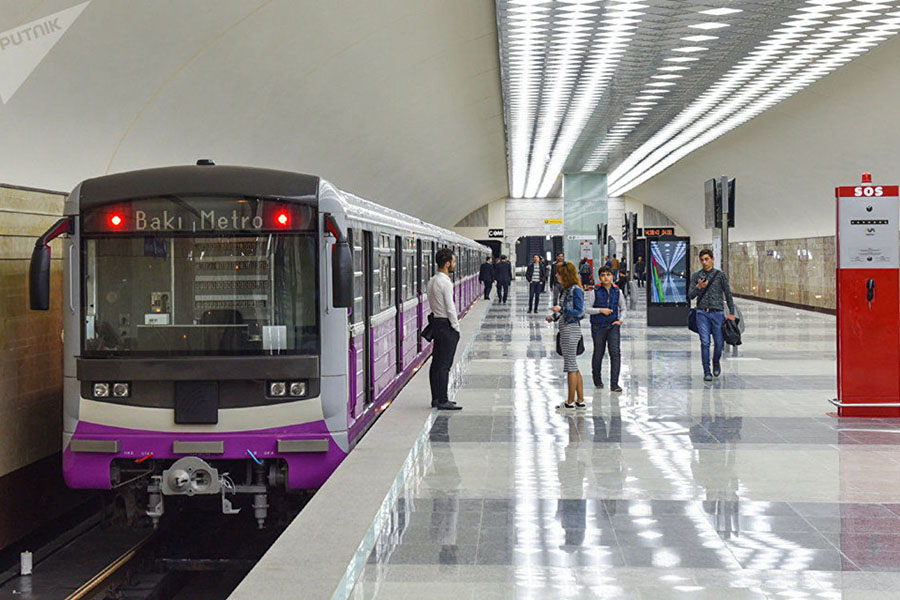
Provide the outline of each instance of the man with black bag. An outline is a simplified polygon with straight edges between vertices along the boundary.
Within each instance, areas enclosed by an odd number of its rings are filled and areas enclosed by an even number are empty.
[[[697,299],[696,309],[692,313],[692,318],[696,323],[696,330],[700,337],[701,349],[701,358],[704,374],[704,381],[710,382],[721,373],[720,361],[724,342],[722,329],[726,319],[734,320],[735,307],[727,276],[724,272],[714,268],[714,255],[709,249],[702,249],[698,255],[703,269],[693,274],[689,287],[688,299]],[[712,371],[710,367],[710,334],[714,342],[714,350],[712,358]],[[724,312],[724,306],[726,302],[730,313],[726,318]]]
[[[449,376],[460,335],[458,313],[453,294],[453,285],[449,275],[455,271],[456,259],[450,248],[441,248],[435,254],[435,264],[438,270],[428,283],[426,289],[432,313],[429,323],[434,344],[429,375],[432,398],[431,405],[441,410],[461,410],[460,406],[448,399]]]

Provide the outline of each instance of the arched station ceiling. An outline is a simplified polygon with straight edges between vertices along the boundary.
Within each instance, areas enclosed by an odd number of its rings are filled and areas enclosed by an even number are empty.
[[[197,158],[211,158],[219,164],[255,165],[317,174],[361,196],[442,225],[450,225],[485,202],[504,197],[508,191],[495,6],[490,0],[392,0],[388,2],[322,0],[157,0],[153,1],[91,0],[11,96],[0,80],[0,182],[66,191],[86,177],[146,167],[193,163]],[[0,0],[0,76],[24,70],[43,34],[50,35],[54,26],[30,31],[36,39],[13,45],[2,38],[81,4],[84,0]]]
[[[871,172],[877,184],[894,185],[900,183],[897,146],[900,138],[900,68],[900,37],[895,37],[772,109],[691,154],[648,181],[628,192],[630,197],[660,209],[684,227],[694,239],[703,243],[711,238],[704,222],[703,181],[726,174],[736,178],[736,226],[730,234],[733,241],[790,239],[835,234],[834,187],[859,184],[862,172]]]

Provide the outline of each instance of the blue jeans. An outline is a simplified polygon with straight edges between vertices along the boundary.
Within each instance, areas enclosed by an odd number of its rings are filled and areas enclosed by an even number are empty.
[[[722,326],[725,319],[724,311],[708,312],[699,309],[696,314],[697,318],[697,325],[699,333],[701,345],[701,358],[704,374],[710,374],[710,333],[714,342],[713,364],[718,365],[721,358],[724,342],[722,331]]]

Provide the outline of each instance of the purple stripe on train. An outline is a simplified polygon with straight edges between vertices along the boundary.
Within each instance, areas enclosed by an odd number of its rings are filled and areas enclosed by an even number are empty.
[[[196,433],[154,432],[100,425],[82,421],[78,423],[73,439],[83,438],[94,440],[120,440],[121,448],[117,454],[77,453],[67,448],[62,455],[66,482],[71,488],[110,489],[110,463],[115,458],[135,460],[153,452],[154,459],[178,459],[183,455],[172,453],[174,441],[224,441],[223,454],[197,454],[208,460],[237,459],[246,461],[248,449],[259,459],[283,458],[287,463],[289,471],[289,487],[296,489],[311,489],[322,485],[346,455],[337,445],[328,432],[325,422],[320,420],[315,422],[242,432]],[[304,453],[277,453],[277,440],[329,440],[328,452]]]

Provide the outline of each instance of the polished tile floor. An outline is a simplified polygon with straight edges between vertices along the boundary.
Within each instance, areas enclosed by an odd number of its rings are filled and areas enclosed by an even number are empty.
[[[826,399],[835,395],[834,317],[740,300],[747,324],[743,344],[723,361],[723,377],[708,385],[702,381],[697,337],[684,328],[647,328],[641,306],[623,326],[622,394],[587,387],[588,411],[567,417],[552,410],[566,394],[561,359],[554,352],[555,329],[539,315],[526,315],[527,293],[522,285],[513,288],[508,305],[492,305],[471,348],[457,395],[462,413],[438,413],[419,457],[407,474],[399,497],[354,590],[353,598],[481,599],[548,598],[900,598],[900,421],[836,419]],[[587,351],[578,361],[589,383],[591,343],[586,328]]]

